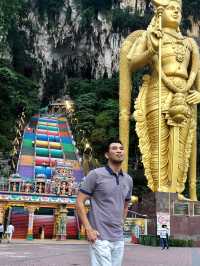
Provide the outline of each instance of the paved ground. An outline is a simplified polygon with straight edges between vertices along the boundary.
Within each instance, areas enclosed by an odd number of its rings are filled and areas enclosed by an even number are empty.
[[[0,266],[71,266],[89,266],[88,253],[88,247],[86,242],[82,241],[70,241],[66,242],[48,241],[42,241],[44,242],[36,241],[31,242],[25,241],[14,241],[10,244],[0,244]],[[125,254],[124,266],[200,266],[200,248],[171,248],[168,250],[161,251],[159,247],[146,247],[138,245],[126,245]]]

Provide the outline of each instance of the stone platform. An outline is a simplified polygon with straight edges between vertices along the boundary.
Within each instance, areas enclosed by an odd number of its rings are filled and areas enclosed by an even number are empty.
[[[193,240],[194,246],[200,246],[200,201],[193,201],[179,200],[177,193],[173,193],[157,192],[156,193],[150,192],[142,197],[142,199],[132,208],[137,212],[147,216],[148,221],[147,224],[147,233],[151,235],[156,235],[158,232],[160,224],[168,224],[170,228],[170,239],[176,239]]]

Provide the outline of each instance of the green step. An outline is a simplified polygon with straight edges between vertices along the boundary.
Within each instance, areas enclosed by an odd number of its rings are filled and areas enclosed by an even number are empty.
[[[73,144],[68,144],[62,143],[63,149],[63,150],[65,153],[68,152],[75,152],[75,148]]]
[[[23,147],[32,147],[30,148],[34,147],[32,145],[32,140],[30,139],[24,139],[23,141],[23,145],[22,143]]]

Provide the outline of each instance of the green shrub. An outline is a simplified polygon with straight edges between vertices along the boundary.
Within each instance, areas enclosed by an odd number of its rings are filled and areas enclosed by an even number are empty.
[[[188,247],[193,247],[194,245],[193,240],[188,240]]]
[[[193,241],[194,240],[190,240],[176,239],[170,239],[169,241],[169,245],[173,247],[190,247],[194,246]]]
[[[149,235],[140,235],[139,242],[142,245],[155,246],[159,246],[160,244],[160,240],[159,236]],[[194,245],[193,240],[174,239],[169,239],[169,246],[174,247],[193,247]]]
[[[151,246],[157,246],[157,236],[151,236]]]
[[[139,243],[142,245],[144,245],[144,235],[140,235],[139,238]]]

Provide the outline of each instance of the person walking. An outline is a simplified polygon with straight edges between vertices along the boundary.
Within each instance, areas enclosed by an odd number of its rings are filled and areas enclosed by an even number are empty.
[[[39,229],[39,237],[40,239],[44,239],[45,233],[45,225],[42,225]]]
[[[169,248],[168,241],[168,230],[166,225],[162,225],[162,227],[160,231],[160,244],[162,248],[162,250],[166,248],[168,249]]]
[[[2,239],[4,231],[4,227],[2,223],[0,223],[0,243],[2,243]]]
[[[89,172],[89,173],[81,184],[77,198],[76,209],[84,227],[85,227],[90,248],[90,266],[120,266],[122,265],[124,250],[123,222],[127,215],[129,202],[131,199],[133,184],[132,178],[126,173],[122,172],[122,164],[125,154],[123,144],[118,140],[112,140],[105,147],[105,156],[108,161],[108,166],[97,168]],[[89,199],[90,201],[90,208],[89,215],[87,216],[84,204]]]
[[[14,231],[14,226],[10,223],[7,227],[6,231],[8,242],[9,244],[11,242]]]

